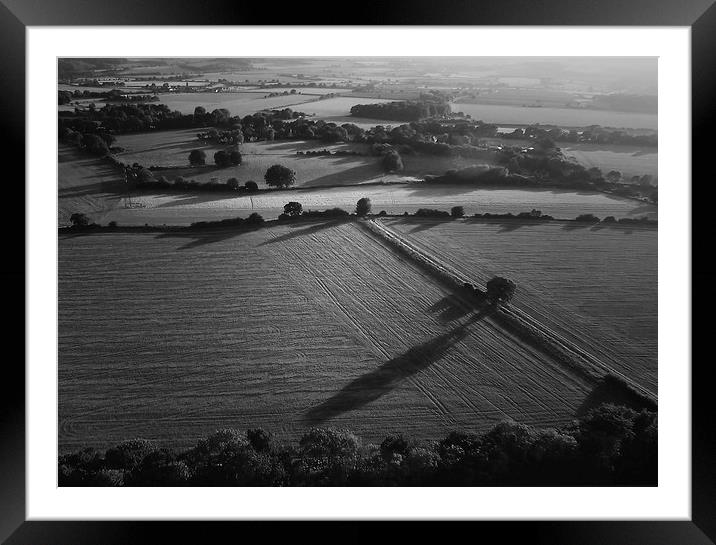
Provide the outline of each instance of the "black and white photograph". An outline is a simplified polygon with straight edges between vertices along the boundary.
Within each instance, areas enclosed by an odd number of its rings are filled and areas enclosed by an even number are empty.
[[[658,58],[654,56],[534,56],[96,57],[57,57],[57,448],[58,487],[493,487],[522,486],[658,487],[659,183]]]
[[[0,1],[6,213],[7,340],[24,340],[24,358],[6,353],[0,430],[0,543],[66,545],[212,541],[216,534],[240,535],[283,528],[295,541],[308,521],[330,522],[335,535],[365,539],[392,521],[426,522],[419,531],[465,521],[483,540],[551,545],[713,544],[716,455],[706,339],[711,326],[710,195],[716,17],[713,0],[632,0],[465,3],[393,2],[340,15],[341,5],[254,5],[225,2]]]

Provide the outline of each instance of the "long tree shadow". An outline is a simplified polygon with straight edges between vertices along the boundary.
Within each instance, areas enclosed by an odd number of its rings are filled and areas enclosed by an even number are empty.
[[[467,335],[464,325],[460,326],[425,343],[413,347],[404,353],[386,362],[376,369],[357,378],[345,386],[337,393],[319,405],[312,408],[305,414],[304,420],[311,425],[316,425],[349,411],[357,409],[381,397],[396,388],[402,381],[428,367],[444,356],[448,349]]]
[[[427,368],[441,359],[450,348],[467,336],[469,326],[490,315],[495,309],[489,305],[480,305],[477,312],[464,322],[451,330],[426,342],[411,348],[402,354],[386,362],[378,368],[355,379],[330,398],[309,410],[304,416],[304,420],[310,425],[317,425],[346,412],[357,409],[383,396],[391,391],[407,378]]]
[[[473,311],[473,309],[468,306],[455,294],[449,294],[432,305],[428,308],[428,312],[437,313],[440,320],[444,322],[450,322],[459,319]]]
[[[213,228],[193,229],[185,231],[174,231],[158,234],[156,239],[177,238],[189,239],[189,242],[177,248],[177,250],[188,250],[209,244],[217,243],[249,233],[260,227],[250,227],[237,226],[233,227],[221,227]]]
[[[319,223],[315,223],[308,227],[302,228],[302,224],[295,224],[291,225],[291,231],[277,237],[264,241],[259,245],[262,246],[284,242],[297,237],[308,235],[333,227],[344,222],[346,220],[337,219],[339,220],[323,221]]]

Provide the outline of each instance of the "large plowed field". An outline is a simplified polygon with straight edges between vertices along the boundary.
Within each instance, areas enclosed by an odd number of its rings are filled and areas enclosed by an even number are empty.
[[[658,264],[657,259],[658,233],[656,228],[630,225],[595,226],[570,222],[480,221],[468,219],[444,222],[409,218],[383,221],[385,225],[482,286],[493,276],[506,276],[518,285],[513,304],[555,332],[656,394],[657,388],[658,301],[657,296]]]
[[[368,440],[379,440],[393,430],[424,438],[438,438],[451,429],[484,430],[508,416],[522,422],[548,426],[570,420],[593,388],[545,355],[498,328],[491,319],[469,305],[353,223],[326,223],[270,227],[252,232],[204,232],[165,234],[99,234],[59,238],[59,445],[62,452],[89,445],[107,447],[127,438],[151,438],[169,446],[186,447],[219,427],[262,427],[286,437],[294,437],[309,425],[347,426]]]

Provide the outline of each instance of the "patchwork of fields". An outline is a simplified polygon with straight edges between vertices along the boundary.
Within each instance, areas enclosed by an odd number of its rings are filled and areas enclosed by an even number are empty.
[[[452,103],[452,112],[463,112],[476,120],[480,120],[490,123],[497,123],[522,125],[533,124],[552,124],[565,127],[585,127],[593,125],[599,125],[604,127],[658,130],[658,119],[656,114],[618,112],[602,110],[592,110],[575,108],[527,107],[506,105],[486,104]]]
[[[588,168],[595,167],[601,169],[604,174],[612,170],[616,170],[622,173],[624,179],[646,174],[654,176],[658,176],[658,150],[654,148],[644,148],[632,146],[582,144],[567,144],[561,143],[560,146],[565,157],[572,158],[580,164]]]
[[[359,156],[300,156],[295,152],[327,149],[331,151],[356,151],[369,154],[369,146],[365,144],[327,144],[316,141],[266,141],[245,143],[240,146],[242,165],[223,168],[214,167],[213,154],[227,146],[207,143],[196,138],[197,130],[177,130],[152,133],[140,133],[120,135],[115,143],[126,150],[117,154],[118,159],[126,163],[139,163],[145,166],[176,166],[180,168],[157,172],[171,180],[180,176],[205,184],[215,178],[224,183],[229,177],[236,177],[242,184],[249,180],[255,181],[260,187],[265,188],[264,175],[269,166],[278,163],[296,171],[296,187],[319,187],[356,184],[394,178],[386,175],[378,157],[369,155]],[[457,169],[473,165],[479,161],[457,157],[441,157],[416,155],[403,157],[404,169],[400,177],[422,177],[429,174],[440,175],[451,169]],[[188,160],[189,153],[194,149],[204,150],[208,166],[199,168],[190,168]]]
[[[203,106],[208,112],[218,108],[228,109],[232,116],[238,115],[243,116],[255,113],[264,109],[280,109],[288,107],[295,109],[303,109],[299,105],[315,100],[316,96],[304,95],[291,95],[263,98],[264,95],[251,92],[241,93],[167,93],[159,95],[160,99],[159,103],[165,104],[172,110],[176,110],[184,114],[192,114],[197,106]]]
[[[217,428],[261,426],[291,438],[310,425],[348,426],[368,440],[378,440],[393,430],[424,438],[439,437],[451,429],[483,430],[507,417],[530,424],[552,425],[569,421],[593,388],[541,353],[496,327],[489,319],[361,230],[355,223],[320,223],[273,227],[251,232],[232,231],[155,234],[100,234],[59,238],[59,441],[61,453],[88,445],[106,447],[128,438],[153,438],[169,446],[186,447]]]
[[[507,276],[519,286],[513,304],[562,336],[655,393],[657,381],[658,304],[657,297],[657,262],[658,234],[655,227],[611,226],[591,226],[584,224],[481,221],[468,220],[445,222],[409,219],[403,220],[384,220],[385,224],[482,286],[494,275]]]
[[[263,178],[266,168],[278,162],[297,171],[297,189],[238,196],[234,193],[190,193],[172,189],[159,193],[133,193],[132,198],[146,208],[127,209],[122,205],[126,190],[120,177],[101,161],[81,155],[68,147],[60,146],[59,180],[59,225],[66,225],[72,212],[82,212],[101,223],[116,221],[121,225],[187,225],[193,222],[220,219],[257,212],[269,219],[277,218],[289,200],[298,200],[305,208],[316,209],[339,207],[352,211],[359,198],[370,197],[375,212],[383,210],[390,214],[412,213],[424,207],[447,209],[461,204],[469,215],[476,213],[517,213],[535,208],[559,218],[572,218],[581,213],[592,213],[600,217],[611,215],[621,217],[657,216],[657,206],[595,192],[548,190],[478,189],[465,186],[433,185],[408,183],[428,174],[439,174],[451,168],[471,165],[467,160],[451,158],[405,157],[406,171],[400,175],[385,175],[374,156],[296,156],[295,150],[323,149],[361,149],[359,145],[316,146],[316,142],[250,142],[243,145],[244,162],[241,166],[219,169],[212,166],[156,171],[171,180],[179,175],[205,183],[216,177],[221,183],[235,175],[241,183],[252,179],[264,188]],[[191,149],[204,149],[210,161],[218,147],[201,143],[190,130],[120,135],[117,144],[127,149],[117,156],[126,163],[138,162],[147,165],[185,165]]]

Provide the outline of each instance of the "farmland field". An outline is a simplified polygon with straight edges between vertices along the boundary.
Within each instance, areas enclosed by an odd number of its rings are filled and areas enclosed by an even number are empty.
[[[601,169],[604,174],[612,170],[620,171],[625,179],[636,175],[640,176],[646,174],[657,176],[658,172],[658,150],[654,148],[645,148],[633,146],[606,145],[560,143],[560,147],[567,158],[572,157],[579,163],[587,168],[596,167]]]
[[[195,221],[210,221],[239,215],[245,217],[256,211],[268,219],[275,219],[283,210],[283,206],[290,201],[299,201],[305,209],[321,210],[338,206],[353,212],[357,200],[363,197],[370,197],[374,213],[383,210],[390,214],[414,213],[418,208],[436,208],[448,210],[453,206],[463,206],[467,215],[478,213],[519,213],[534,208],[558,218],[573,218],[582,213],[592,213],[599,217],[611,215],[617,217],[657,217],[657,207],[629,199],[610,196],[602,193],[549,190],[471,189],[464,186],[427,186],[411,183],[388,183],[341,187],[307,188],[285,191],[276,191],[238,196],[234,193],[205,193],[193,194],[173,191],[160,194],[139,194],[134,197],[147,207],[142,209],[116,209],[104,217],[106,221],[114,220],[123,225],[165,224],[187,225]]]
[[[302,95],[291,95],[266,98],[261,94],[251,92],[239,93],[198,93],[182,93],[160,94],[160,103],[165,104],[172,110],[177,110],[184,114],[192,114],[197,106],[203,106],[208,111],[219,108],[226,108],[232,116],[252,114],[264,109],[270,109],[290,107],[295,110],[304,110],[302,104],[315,100],[316,96]]]
[[[318,187],[353,184],[379,180],[387,177],[376,156],[297,156],[295,152],[312,150],[353,151],[368,154],[370,146],[363,144],[326,144],[316,141],[281,141],[244,143],[239,147],[243,158],[242,165],[218,169],[213,166],[213,154],[227,146],[204,143],[196,138],[197,129],[119,135],[116,144],[126,150],[117,154],[118,159],[126,163],[137,162],[146,166],[187,166],[183,168],[160,172],[170,180],[180,175],[204,184],[216,176],[222,183],[231,177],[236,177],[242,182],[253,180],[265,188],[264,174],[271,165],[279,163],[296,171],[296,186],[301,187]],[[404,167],[401,177],[417,177],[429,174],[442,174],[449,169],[466,167],[482,161],[457,157],[415,156],[403,157]],[[206,153],[208,166],[201,168],[189,168],[188,155],[192,149],[201,149]]]
[[[303,110],[307,113],[328,121],[335,116],[349,116],[351,107],[358,104],[375,104],[392,102],[394,100],[373,98],[366,98],[346,96],[340,96],[323,100],[313,103],[309,106],[305,106]],[[384,121],[382,124],[386,124]]]
[[[658,308],[657,299],[657,229],[652,227],[578,225],[565,223],[487,222],[464,221],[442,222],[412,219],[384,221],[387,225],[483,286],[494,275],[509,277],[518,287],[514,305],[652,391],[656,393]]]
[[[570,108],[556,108],[544,107],[540,108],[487,104],[451,103],[452,112],[462,112],[471,116],[476,120],[480,120],[490,123],[498,123],[524,125],[531,124],[552,124],[564,127],[584,127],[592,125],[599,125],[606,127],[640,129],[658,129],[657,114],[631,113]]]
[[[85,213],[95,219],[99,219],[119,204],[124,187],[123,179],[111,168],[98,159],[81,155],[73,149],[61,144],[59,148],[58,159],[58,222],[60,226],[68,224],[71,214],[75,212]]]
[[[311,425],[347,426],[367,440],[378,440],[393,430],[424,438],[437,438],[452,429],[484,430],[507,417],[526,423],[545,426],[568,422],[592,388],[533,347],[523,344],[370,236],[355,223],[326,223],[268,227],[254,232],[219,231],[154,234],[101,234],[59,237],[59,443],[60,453],[86,446],[107,447],[127,438],[148,437],[168,446],[187,447],[216,429],[262,427],[292,439]]]

